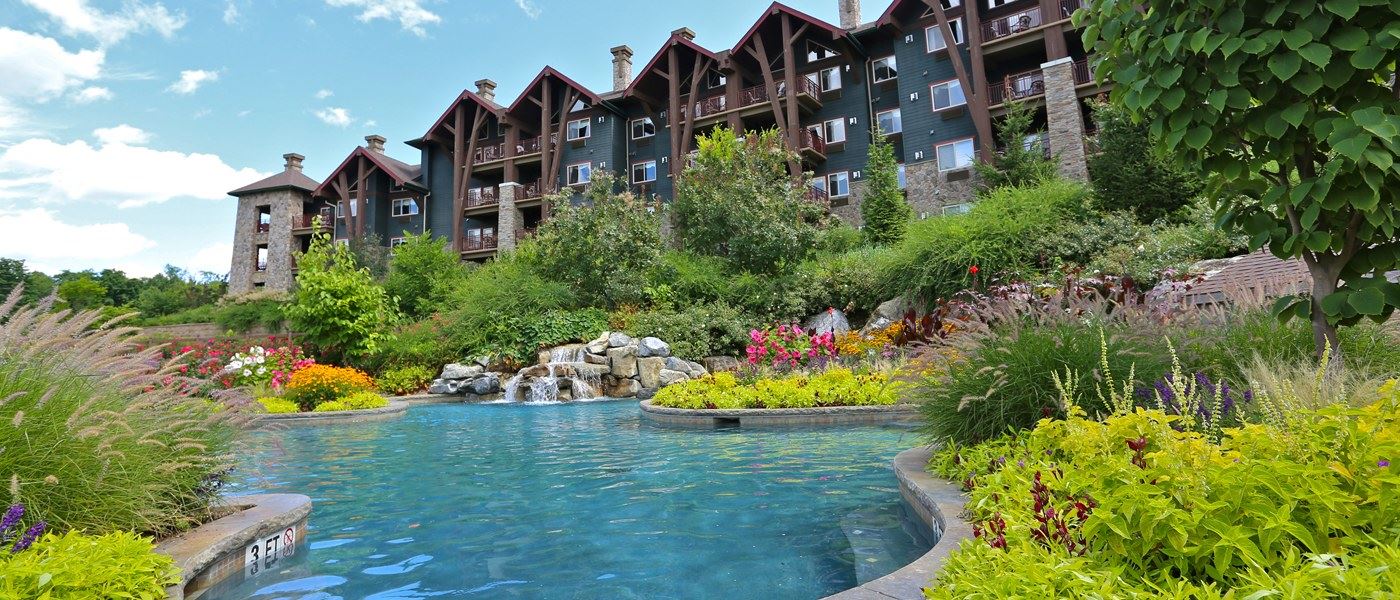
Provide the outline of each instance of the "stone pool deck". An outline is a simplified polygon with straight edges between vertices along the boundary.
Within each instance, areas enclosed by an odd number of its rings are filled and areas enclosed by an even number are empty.
[[[401,417],[410,405],[410,402],[391,401],[389,406],[372,409],[325,412],[312,412],[269,414],[259,414],[253,422],[257,426],[265,426],[273,424],[288,425],[307,425],[340,424],[377,421]]]
[[[290,556],[304,543],[308,517],[311,510],[311,498],[298,494],[265,494],[234,497],[229,500],[233,513],[157,543],[156,551],[171,556],[182,573],[182,584],[166,589],[169,600],[182,600],[187,597],[196,597],[204,590],[242,570],[250,568],[244,552],[254,543],[266,548],[269,539],[278,537],[277,550],[269,560],[273,563],[282,555]],[[289,530],[292,543],[284,546],[280,543]]]
[[[918,416],[917,406],[904,404],[867,406],[850,406],[780,409],[682,409],[656,406],[648,399],[640,403],[643,418],[659,423],[700,427],[735,426],[746,427],[875,424],[899,422],[916,420]]]
[[[900,486],[901,495],[917,514],[933,531],[937,539],[932,549],[910,564],[888,575],[834,595],[828,596],[826,600],[922,600],[922,588],[927,586],[942,568],[950,553],[958,547],[962,541],[973,537],[971,524],[959,517],[967,498],[956,484],[933,477],[926,469],[932,452],[929,447],[921,447],[902,452],[894,459],[894,470]]]

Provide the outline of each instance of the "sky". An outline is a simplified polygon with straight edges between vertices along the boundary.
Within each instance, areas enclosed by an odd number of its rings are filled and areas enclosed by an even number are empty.
[[[229,271],[236,200],[226,192],[281,170],[285,152],[304,154],[306,174],[319,181],[371,133],[386,136],[390,155],[416,165],[419,153],[401,142],[420,136],[457,95],[482,77],[496,80],[498,100],[507,103],[547,64],[600,93],[611,89],[611,46],[631,45],[638,71],[676,28],[691,27],[698,43],[717,50],[731,47],[762,13],[769,0],[706,0],[696,3],[661,0],[205,0],[190,2],[134,0],[0,0],[0,257],[24,259],[29,270],[47,271],[117,268],[138,276],[153,275],[169,263],[196,273]],[[790,0],[788,5],[835,23],[837,0]],[[874,20],[885,4],[869,1],[864,20]]]

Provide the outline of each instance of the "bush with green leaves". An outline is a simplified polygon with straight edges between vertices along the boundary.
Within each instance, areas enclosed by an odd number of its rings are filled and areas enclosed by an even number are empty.
[[[803,264],[801,270],[805,276],[807,314],[813,314],[831,307],[859,314],[872,310],[888,297],[881,278],[881,269],[894,251],[884,247],[866,247],[839,254],[821,255]]]
[[[390,403],[386,398],[372,391],[363,391],[316,405],[312,412],[334,412],[354,410],[367,410],[387,407]]]
[[[732,130],[721,127],[697,137],[698,153],[693,163],[678,178],[672,208],[676,232],[683,248],[698,254],[722,257],[735,269],[761,273],[773,273],[801,261],[811,252],[823,211],[820,206],[807,200],[807,186],[795,183],[788,171],[793,152],[787,148],[784,136],[776,130],[746,133],[742,141]]]
[[[295,402],[283,398],[275,397],[261,397],[256,400],[267,414],[284,414],[301,412],[301,407]]]
[[[1203,186],[1198,176],[1185,170],[1169,157],[1163,155],[1158,140],[1153,138],[1145,121],[1135,121],[1130,113],[1121,107],[1107,102],[1095,102],[1093,106],[1093,118],[1097,126],[1097,152],[1089,156],[1087,161],[1097,209],[1104,212],[1127,211],[1144,223],[1152,223],[1173,217],[1188,206],[1201,193]]]
[[[417,366],[435,367],[456,361],[462,357],[463,347],[450,331],[448,319],[440,314],[434,314],[422,320],[404,323],[393,331],[393,335],[378,346],[375,354],[362,362],[369,371],[381,373],[394,368]]]
[[[70,310],[82,310],[98,308],[106,302],[107,289],[90,276],[85,275],[59,284],[56,292],[58,296],[65,304]]]
[[[393,248],[388,274],[384,282],[384,288],[389,295],[397,299],[399,310],[409,317],[422,318],[443,308],[453,289],[462,284],[467,272],[458,255],[449,248],[445,240],[433,237],[428,231],[418,235],[408,235],[404,237],[404,242]]]
[[[207,520],[229,462],[232,443],[245,418],[247,401],[221,395],[219,399],[184,396],[179,389],[199,387],[195,381],[186,386],[175,362],[163,366],[159,347],[140,349],[131,339],[132,330],[100,323],[96,310],[74,314],[50,313],[44,304],[15,309],[18,293],[0,305],[0,400],[0,481],[7,481],[13,501],[23,503],[34,518],[46,521],[53,530],[81,529],[93,533],[127,530],[159,535],[177,532]]]
[[[376,378],[376,384],[379,390],[395,395],[406,395],[425,390],[437,373],[430,368],[418,365],[387,369]]]
[[[545,313],[567,311],[578,305],[574,291],[567,285],[549,278],[535,267],[534,244],[526,243],[510,253],[506,253],[470,272],[466,279],[451,296],[449,310],[444,313],[442,329],[456,357],[504,351],[513,360],[533,360],[533,353],[537,348],[530,347],[536,340],[520,330],[524,321],[540,319]]]
[[[584,308],[573,310],[549,310],[542,313],[524,313],[508,314],[500,317],[498,324],[484,339],[483,345],[473,349],[468,355],[487,355],[514,366],[533,364],[540,349],[570,343],[587,341],[595,338],[608,328],[608,313],[598,308]]]
[[[860,210],[866,239],[872,244],[880,246],[892,245],[903,239],[905,231],[913,217],[913,211],[898,184],[898,165],[895,159],[893,146],[877,126],[871,132],[872,142],[869,148],[866,169],[866,190],[861,202]]]
[[[814,373],[794,373],[777,377],[761,377],[749,382],[742,381],[732,373],[722,372],[666,387],[659,391],[651,402],[656,406],[687,409],[751,409],[806,408],[840,406],[892,405],[898,402],[902,383],[881,372],[858,373],[846,368],[833,367]]]
[[[1046,157],[1045,144],[1040,132],[1033,128],[1036,109],[1025,102],[1011,102],[1007,107],[1007,115],[1000,120],[997,138],[1000,148],[994,162],[976,162],[975,167],[981,181],[981,195],[1006,187],[1033,187],[1056,177],[1057,167],[1054,161]]]
[[[345,246],[332,243],[327,234],[314,235],[309,250],[298,257],[299,270],[291,302],[285,310],[291,328],[303,335],[303,341],[315,347],[321,356],[333,360],[360,360],[372,355],[388,336],[390,327],[397,317],[392,301],[383,288],[376,284],[367,270],[357,267],[354,257]]]
[[[213,312],[213,320],[222,330],[246,333],[258,327],[268,331],[277,331],[282,329],[286,316],[284,308],[289,300],[288,294],[280,293],[256,293],[243,296],[228,298],[218,304]]]
[[[624,181],[607,172],[595,172],[584,196],[585,204],[574,206],[567,195],[553,197],[550,218],[541,225],[535,238],[536,256],[540,270],[573,288],[581,300],[589,305],[608,308],[643,302],[647,275],[657,266],[663,247],[658,206],[634,195],[627,189]]]
[[[742,351],[746,342],[748,331],[759,323],[749,321],[738,309],[718,301],[705,303],[691,304],[673,308],[661,308],[623,316],[623,330],[635,337],[653,336],[667,341],[674,355],[693,360],[715,355],[735,355]]]
[[[113,532],[100,535],[91,535],[75,531],[60,534],[47,534],[26,551],[0,554],[0,600],[74,600],[107,599],[160,600],[166,598],[166,587],[181,583],[180,572],[171,557],[156,552],[152,539],[127,532]]]

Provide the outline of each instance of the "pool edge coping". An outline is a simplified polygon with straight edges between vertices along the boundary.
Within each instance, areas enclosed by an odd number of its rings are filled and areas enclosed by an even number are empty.
[[[197,583],[200,590],[211,587],[234,573],[233,565],[241,567],[239,558],[249,543],[290,527],[297,529],[297,543],[304,543],[307,523],[312,507],[312,500],[307,495],[281,493],[230,497],[225,499],[228,505],[239,509],[232,513],[158,542],[155,551],[172,557],[181,574],[181,582],[167,589],[167,599],[182,600],[191,585]]]
[[[742,426],[871,424],[903,421],[918,418],[918,407],[912,404],[874,405],[763,409],[685,409],[655,406],[650,398],[639,402],[643,417],[659,423],[708,427],[723,424],[737,424]]]
[[[961,488],[952,482],[934,477],[926,468],[933,452],[931,447],[923,446],[900,452],[893,461],[893,468],[899,483],[901,495],[914,511],[934,532],[937,538],[932,548],[916,560],[888,575],[833,595],[827,596],[822,600],[923,600],[922,589],[930,583],[944,566],[950,554],[965,540],[973,538],[972,525],[960,517],[967,499]]]
[[[257,427],[273,424],[292,425],[314,425],[365,422],[383,420],[403,415],[412,402],[391,400],[388,406],[378,408],[327,412],[309,412],[266,414],[257,414],[250,424]]]

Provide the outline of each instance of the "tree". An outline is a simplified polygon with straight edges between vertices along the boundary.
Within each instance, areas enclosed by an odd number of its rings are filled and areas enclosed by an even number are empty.
[[[5,258],[0,258],[0,302],[3,302],[14,289],[25,282],[26,274],[24,260]]]
[[[403,243],[393,249],[388,275],[384,284],[386,292],[397,299],[399,310],[411,317],[419,318],[428,316],[442,308],[452,289],[461,283],[467,271],[456,254],[448,248],[446,240],[433,237],[429,231],[419,235],[406,235]]]
[[[878,127],[872,130],[872,143],[869,149],[866,170],[867,190],[860,207],[866,236],[870,243],[883,246],[895,244],[902,239],[908,224],[913,216],[913,212],[898,184],[898,167],[892,146]]]
[[[60,299],[64,301],[69,309],[79,311],[99,307],[105,305],[107,290],[90,275],[85,274],[79,277],[68,280],[58,286],[57,293]]]
[[[377,282],[383,282],[388,275],[391,256],[391,250],[383,244],[383,240],[378,234],[369,233],[348,239],[348,246],[357,266],[368,270],[373,280]]]
[[[43,300],[53,294],[56,283],[53,278],[41,272],[34,271],[27,274],[24,283],[24,289],[21,298],[22,303],[27,304],[34,304]]]
[[[113,306],[125,306],[133,303],[143,287],[143,280],[128,277],[122,270],[110,269],[103,269],[94,279],[106,289],[107,303]]]
[[[774,273],[807,257],[812,250],[823,208],[810,201],[805,183],[793,179],[788,173],[788,160],[793,156],[779,131],[748,132],[742,141],[728,128],[720,127],[696,139],[699,149],[693,164],[684,171],[678,181],[673,207],[676,227],[683,247],[698,254],[722,257],[732,267],[759,273]]]
[[[645,301],[646,276],[659,264],[663,246],[660,231],[660,218],[655,207],[625,189],[625,183],[610,173],[595,173],[585,196],[586,204],[574,207],[567,196],[554,198],[549,205],[555,207],[550,218],[541,225],[535,243],[539,270],[572,287],[586,304],[611,308],[624,304],[639,304]]]
[[[1022,102],[1013,102],[1008,105],[1008,112],[1002,121],[998,135],[998,143],[1002,148],[994,162],[977,162],[975,168],[982,180],[983,192],[1003,187],[1018,187],[1033,186],[1056,176],[1056,164],[1046,156],[1044,143],[1039,131],[1033,131],[1035,112],[1033,108]]]
[[[1096,102],[1093,114],[1096,123],[1099,152],[1089,157],[1087,161],[1097,206],[1104,212],[1132,211],[1140,222],[1149,224],[1178,213],[1201,192],[1201,183],[1198,177],[1158,152],[1159,144],[1151,135],[1146,121],[1136,121],[1128,111],[1117,105],[1106,102]]]
[[[339,360],[363,358],[373,353],[388,336],[388,330],[395,318],[391,299],[382,287],[375,284],[368,270],[357,266],[349,248],[332,243],[327,234],[317,234],[308,251],[298,257],[299,270],[292,301],[286,308],[287,316],[293,329],[303,333],[307,341],[317,347],[323,355]]]
[[[1149,124],[1149,131],[1189,164],[1199,164],[1210,173],[1209,190],[1220,223],[1249,233],[1251,249],[1267,246],[1278,258],[1302,258],[1313,280],[1309,296],[1283,298],[1274,306],[1281,316],[1310,316],[1316,346],[1338,348],[1337,326],[1351,324],[1364,317],[1384,320],[1400,305],[1400,284],[1388,283],[1383,274],[1400,266],[1400,113],[1400,81],[1396,81],[1396,51],[1400,44],[1400,8],[1394,0],[1257,0],[1197,2],[1091,0],[1074,18],[1085,27],[1084,42],[1103,58],[1097,70],[1098,78],[1115,82],[1113,99]]]

